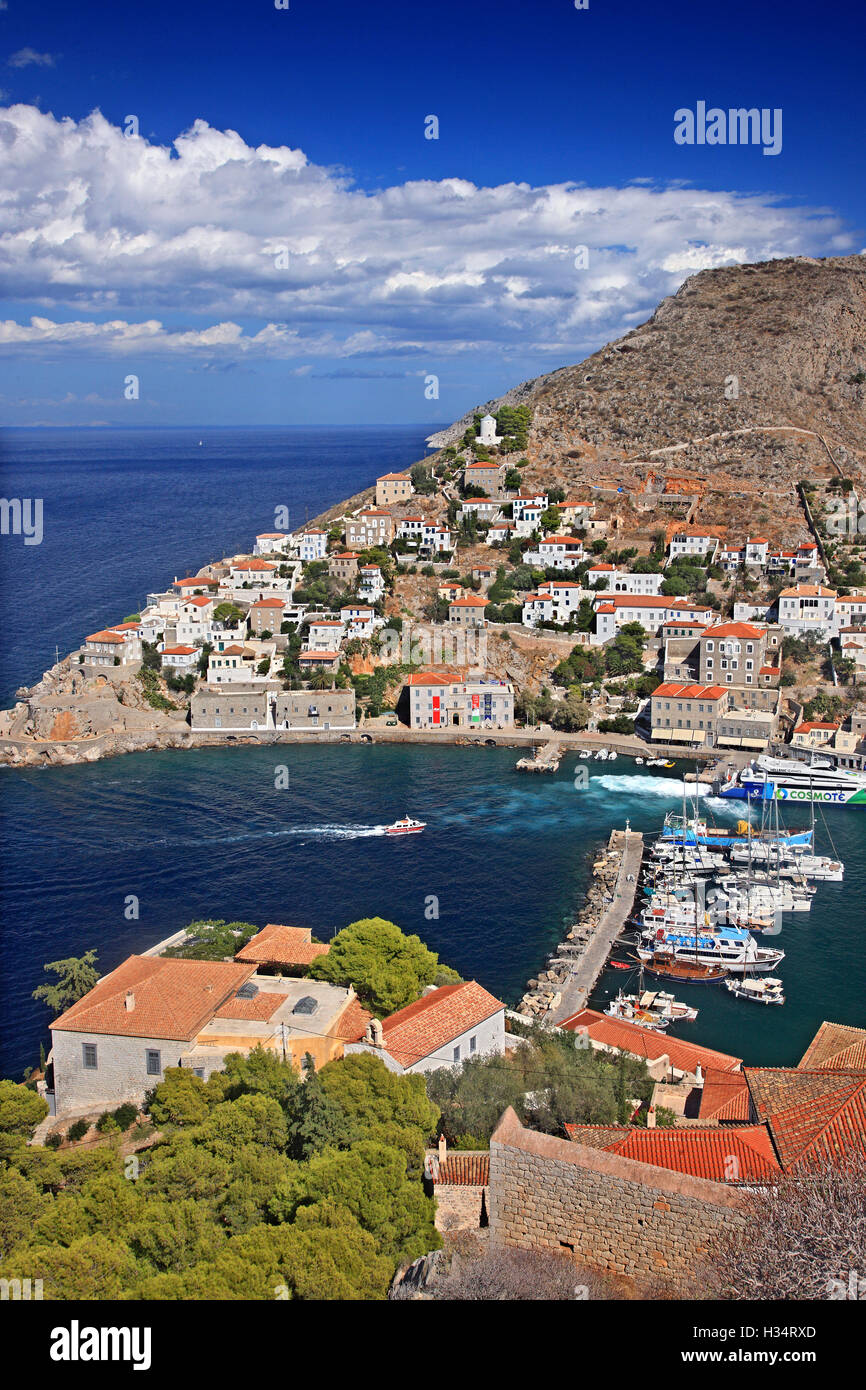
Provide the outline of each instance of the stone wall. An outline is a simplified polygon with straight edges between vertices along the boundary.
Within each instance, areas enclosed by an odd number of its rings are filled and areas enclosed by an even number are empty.
[[[482,1225],[482,1209],[489,1211],[489,1192],[484,1186],[443,1183],[434,1183],[431,1188],[436,1200],[436,1210],[435,1225],[440,1232],[451,1232],[463,1230],[476,1230]]]
[[[723,1184],[686,1176],[525,1129],[509,1107],[491,1139],[489,1209],[492,1240],[526,1249],[571,1250],[580,1262],[598,1270],[642,1280],[656,1278],[682,1285],[704,1256],[711,1240],[741,1219],[739,1193]]]

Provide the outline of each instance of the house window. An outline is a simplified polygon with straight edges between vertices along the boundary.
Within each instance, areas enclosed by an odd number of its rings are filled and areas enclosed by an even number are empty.
[[[160,1051],[155,1049],[146,1049],[146,1070],[148,1075],[153,1075],[157,1076],[161,1075],[161,1062]]]
[[[460,1060],[460,1046],[459,1044],[453,1047],[453,1062],[457,1064]]]
[[[97,1044],[85,1043],[82,1045],[83,1059],[83,1065],[85,1069],[97,1069]]]
[[[477,1043],[477,1035],[471,1036],[469,1046],[470,1054],[476,1053]]]
[[[200,1067],[200,1068],[193,1068],[193,1074],[200,1079],[204,1081],[204,1068]]]

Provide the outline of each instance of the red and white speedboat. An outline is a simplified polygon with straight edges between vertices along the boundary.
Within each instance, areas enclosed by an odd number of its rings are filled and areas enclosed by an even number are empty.
[[[419,833],[425,828],[426,823],[419,821],[407,816],[402,819],[398,820],[385,828],[385,833],[392,835],[401,835]]]

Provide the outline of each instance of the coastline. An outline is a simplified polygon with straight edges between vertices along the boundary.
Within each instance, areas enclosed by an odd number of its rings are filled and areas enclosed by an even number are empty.
[[[181,727],[136,733],[131,731],[109,732],[84,739],[67,741],[0,738],[0,766],[22,769],[77,765],[133,753],[152,751],[186,751],[201,747],[226,748],[300,744],[366,744],[399,743],[524,749],[555,740],[564,753],[609,749],[623,756],[664,756],[673,761],[712,763],[717,758],[702,750],[690,750],[686,760],[681,746],[648,745],[635,736],[582,732],[562,734],[544,727],[529,729],[489,730],[474,735],[455,728],[413,731],[404,725],[396,729],[379,723],[362,724],[350,731],[300,730],[266,730],[229,734],[193,730],[184,723]]]

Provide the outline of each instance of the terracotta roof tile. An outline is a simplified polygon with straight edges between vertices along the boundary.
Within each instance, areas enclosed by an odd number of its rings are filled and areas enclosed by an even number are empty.
[[[680,1128],[628,1128],[612,1142],[604,1146],[606,1151],[630,1159],[706,1180],[736,1184],[769,1178],[780,1169],[767,1128],[764,1124],[733,1129],[714,1127],[706,1129],[696,1127]],[[582,1143],[582,1126],[568,1126],[573,1142]]]
[[[131,956],[112,972],[100,979],[91,991],[62,1014],[51,1026],[66,1031],[125,1036],[191,1040],[226,1001],[254,972],[255,966],[240,963],[200,961],[161,957]],[[127,993],[132,993],[134,1003],[131,1009],[126,1008]]]
[[[799,1064],[799,1069],[866,1069],[866,1030],[847,1025],[824,1021],[821,1025]]]
[[[705,1073],[699,1112],[700,1120],[737,1121],[748,1121],[750,1117],[750,1095],[745,1076],[740,1072],[727,1072],[714,1068],[708,1068]]]
[[[367,1026],[373,1015],[363,1007],[358,999],[354,998],[348,1004],[341,1013],[334,1026],[334,1031],[337,1037],[347,1042],[356,1042],[363,1038],[366,1032]]]
[[[667,1055],[672,1066],[678,1069],[693,1073],[699,1064],[703,1070],[714,1067],[727,1073],[740,1069],[741,1059],[692,1043],[660,1034],[625,1021],[614,1019],[590,1009],[584,1009],[560,1023],[559,1027],[571,1031],[586,1030],[592,1040],[653,1061]]]
[[[235,957],[237,961],[259,964],[307,965],[317,957],[329,951],[329,945],[313,943],[311,939],[311,929],[278,924],[268,924],[237,952]]]
[[[440,987],[382,1021],[384,1049],[406,1069],[446,1047],[456,1037],[491,1017],[506,1006],[474,981]]]
[[[438,1185],[489,1186],[489,1153],[470,1153],[449,1153],[443,1162],[438,1163],[438,1176],[433,1176],[433,1182]]]
[[[788,1069],[744,1068],[745,1074],[758,1117],[767,1124],[782,1165],[787,1169],[797,1164],[838,1159],[853,1152],[866,1153],[866,1069]]]

